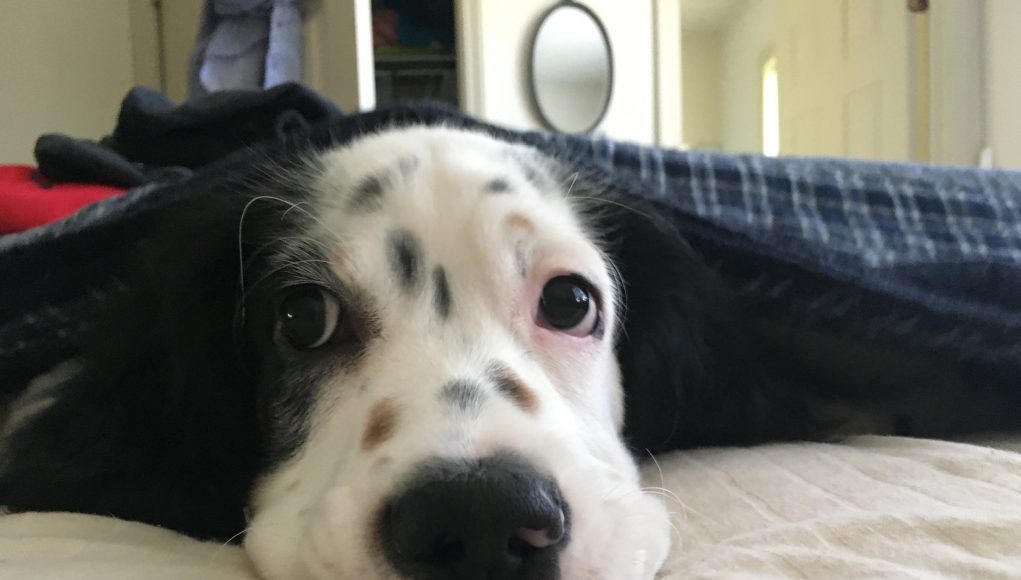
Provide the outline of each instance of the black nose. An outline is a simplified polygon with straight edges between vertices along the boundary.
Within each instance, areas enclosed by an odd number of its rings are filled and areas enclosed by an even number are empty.
[[[568,540],[569,512],[556,483],[516,456],[499,455],[476,461],[432,460],[419,469],[406,488],[388,503],[381,523],[387,557],[400,574],[419,580],[551,580],[558,577],[558,554]]]

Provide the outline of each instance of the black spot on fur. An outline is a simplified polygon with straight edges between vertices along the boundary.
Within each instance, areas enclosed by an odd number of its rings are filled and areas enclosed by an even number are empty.
[[[484,393],[480,387],[473,383],[462,380],[454,380],[444,386],[440,393],[440,399],[443,403],[457,407],[461,412],[477,412],[481,407],[484,401]]]
[[[349,205],[353,211],[366,212],[378,209],[381,205],[384,190],[390,182],[391,178],[388,173],[381,173],[367,176],[355,186]]]
[[[417,285],[421,277],[421,264],[422,260],[420,244],[409,231],[403,229],[393,232],[390,236],[390,257],[391,265],[403,288],[408,291]]]
[[[510,184],[505,178],[496,178],[487,183],[486,190],[489,193],[506,193],[510,191]]]
[[[380,208],[385,190],[397,182],[398,178],[408,181],[419,166],[419,160],[414,157],[407,157],[400,160],[395,168],[380,171],[366,177],[356,185],[349,203],[350,209],[357,212],[369,212]]]
[[[437,312],[442,319],[448,318],[451,310],[451,294],[446,274],[443,266],[437,266],[433,272],[433,280],[435,288],[435,293],[434,298]]]

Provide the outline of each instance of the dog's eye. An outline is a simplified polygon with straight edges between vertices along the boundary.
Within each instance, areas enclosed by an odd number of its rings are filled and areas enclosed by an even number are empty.
[[[598,312],[594,292],[589,284],[579,276],[558,276],[547,282],[540,295],[539,312],[540,322],[556,330],[576,336],[589,336],[597,330],[599,322]]]
[[[280,305],[278,318],[282,334],[295,349],[310,350],[320,347],[328,341],[337,329],[340,310],[338,299],[325,290],[315,285],[305,285],[292,290],[286,295]]]

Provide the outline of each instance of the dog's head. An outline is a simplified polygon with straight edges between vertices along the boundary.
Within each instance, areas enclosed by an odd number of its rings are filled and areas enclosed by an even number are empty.
[[[649,579],[662,563],[669,545],[668,518],[660,500],[642,492],[635,463],[622,442],[623,396],[615,348],[622,288],[582,207],[591,201],[570,194],[571,178],[539,152],[467,131],[420,127],[383,132],[317,155],[281,177],[296,194],[286,198],[269,191],[250,200],[245,214],[264,237],[248,247],[243,279],[243,319],[271,459],[254,489],[245,544],[260,571],[270,578],[495,578]]]

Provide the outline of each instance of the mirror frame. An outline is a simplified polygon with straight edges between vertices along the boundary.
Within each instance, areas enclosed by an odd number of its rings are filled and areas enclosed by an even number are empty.
[[[608,73],[607,78],[608,86],[606,97],[596,118],[586,129],[568,134],[588,134],[597,128],[605,119],[614,93],[615,79],[614,53],[609,35],[603,23],[596,13],[587,6],[575,0],[561,0],[543,12],[538,20],[531,37],[529,48],[529,61],[528,88],[531,102],[535,112],[544,126],[551,130],[564,133],[568,132],[556,126],[547,116],[539,102],[536,79],[536,48],[538,37],[543,25],[555,11],[567,7],[577,8],[584,12],[596,25],[603,39],[607,57]]]

